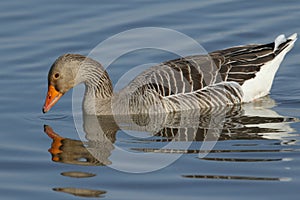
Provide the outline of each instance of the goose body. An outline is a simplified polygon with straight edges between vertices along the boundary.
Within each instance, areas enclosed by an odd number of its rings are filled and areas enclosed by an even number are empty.
[[[231,105],[239,104],[252,101],[263,96],[267,95],[270,91],[275,74],[287,52],[291,50],[297,38],[297,34],[294,34],[287,38],[283,35],[278,36],[274,42],[262,45],[258,44],[239,46],[212,52],[206,55],[195,55],[164,62],[148,69],[139,75],[118,93],[113,93],[113,87],[109,76],[100,63],[90,58],[76,54],[66,54],[61,56],[55,61],[50,70],[48,76],[48,91],[43,111],[45,113],[58,101],[61,96],[73,87],[80,83],[85,83],[86,89],[83,104],[84,111],[88,114],[104,115],[119,114],[134,114],[172,112],[194,109],[202,110]]]

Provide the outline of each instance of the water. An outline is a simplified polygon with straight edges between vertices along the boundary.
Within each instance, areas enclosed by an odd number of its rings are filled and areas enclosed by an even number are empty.
[[[300,125],[296,119],[300,117],[299,106],[300,91],[298,83],[299,65],[297,57],[300,53],[299,41],[287,56],[277,74],[273,86],[270,97],[228,114],[225,123],[225,128],[219,134],[218,141],[211,152],[206,157],[200,158],[204,153],[200,148],[205,138],[202,131],[179,135],[174,140],[171,129],[164,129],[151,136],[143,131],[128,132],[115,129],[107,141],[112,141],[111,145],[93,146],[93,144],[82,144],[76,132],[72,114],[72,92],[65,95],[50,113],[43,115],[41,111],[47,87],[47,73],[53,61],[61,54],[68,52],[78,53],[86,55],[99,43],[113,35],[129,29],[143,27],[161,27],[173,29],[183,33],[198,41],[208,51],[219,49],[240,44],[269,42],[282,33],[288,35],[295,32],[299,33],[300,3],[296,1],[234,1],[225,2],[216,0],[187,2],[183,1],[162,2],[158,1],[120,1],[113,3],[109,1],[83,1],[71,2],[30,0],[26,1],[1,1],[0,23],[2,27],[0,33],[1,59],[0,82],[1,94],[0,103],[1,137],[0,150],[0,195],[1,199],[75,199],[95,198],[118,199],[281,199],[298,199],[298,187],[300,179],[299,140]],[[161,169],[147,173],[126,173],[112,168],[118,156],[116,146],[134,152],[153,152],[161,162],[182,154],[175,162]],[[140,64],[160,62],[173,58],[174,55],[157,51],[140,51],[123,57],[108,69],[115,84],[127,71]],[[122,156],[122,161],[118,166],[125,167],[150,168],[157,165],[157,159],[145,164]],[[102,152],[101,162],[94,159],[84,147],[84,145]],[[173,139],[175,146],[163,150],[159,149]],[[44,133],[44,124],[50,125],[45,128],[53,139]],[[180,128],[179,134],[190,124]],[[181,147],[187,144],[190,145],[187,150]],[[59,136],[50,131],[50,126]]]

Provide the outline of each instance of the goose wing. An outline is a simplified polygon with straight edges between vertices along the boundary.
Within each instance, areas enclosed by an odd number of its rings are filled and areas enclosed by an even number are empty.
[[[132,100],[132,104],[139,102],[143,102],[143,107],[155,104],[160,101],[173,102],[177,104],[185,102],[189,104],[194,101],[199,105],[199,99],[208,99],[212,103],[211,98],[214,98],[214,104],[207,107],[219,105],[217,102],[222,102],[226,104],[232,104],[241,103],[243,94],[241,87],[247,80],[254,78],[264,65],[271,61],[294,41],[291,37],[287,39],[280,39],[280,35],[273,43],[265,44],[254,44],[234,47],[222,50],[215,51],[205,55],[198,55],[181,58],[164,62],[150,68],[141,74],[135,79],[125,88],[127,92],[129,91]],[[174,110],[174,104],[171,103],[168,109]],[[222,95],[217,93],[222,90]],[[206,96],[209,92],[210,97]],[[190,105],[190,108],[196,105]],[[200,102],[206,105],[205,102]]]

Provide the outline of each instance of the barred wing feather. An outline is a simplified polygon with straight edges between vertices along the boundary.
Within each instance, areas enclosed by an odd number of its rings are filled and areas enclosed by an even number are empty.
[[[296,34],[286,39],[281,35],[272,43],[261,45],[256,44],[234,47],[222,50],[212,52],[206,55],[195,55],[168,61],[152,67],[141,74],[135,79],[124,89],[131,94],[130,101],[132,106],[143,108],[155,105],[159,103],[163,106],[166,111],[174,111],[188,109],[219,106],[224,105],[240,104],[245,101],[245,96],[250,99],[259,97],[268,93],[271,88],[257,88],[265,91],[256,94],[255,88],[249,88],[245,83],[258,80],[257,76],[262,76],[260,71],[267,71],[263,68],[272,68],[272,65],[279,65],[285,55],[292,47],[296,39]],[[262,75],[265,76],[270,76],[270,85],[271,85],[278,67],[270,70],[272,73]],[[247,87],[243,87],[244,83]],[[254,90],[249,92],[248,90]]]

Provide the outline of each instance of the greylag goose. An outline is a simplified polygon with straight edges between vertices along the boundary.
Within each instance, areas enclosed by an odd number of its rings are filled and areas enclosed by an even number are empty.
[[[266,44],[255,44],[232,47],[227,49],[215,51],[205,55],[194,55],[164,62],[149,68],[134,79],[127,86],[117,93],[113,93],[113,86],[108,74],[100,63],[90,58],[77,54],[66,54],[59,57],[52,65],[48,75],[48,91],[43,109],[44,113],[48,111],[64,94],[72,88],[81,83],[85,84],[85,93],[83,103],[83,109],[86,114],[101,115],[124,114],[165,113],[196,109],[201,110],[245,103],[267,95],[270,91],[275,74],[287,52],[289,52],[297,39],[296,33],[287,38],[283,35],[278,36],[274,42]]]

